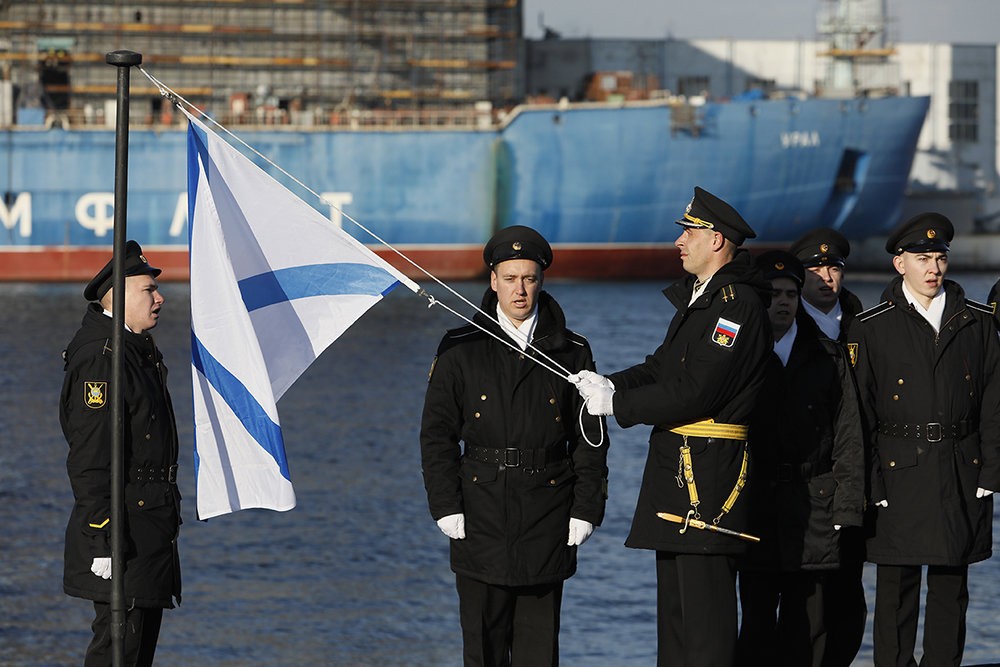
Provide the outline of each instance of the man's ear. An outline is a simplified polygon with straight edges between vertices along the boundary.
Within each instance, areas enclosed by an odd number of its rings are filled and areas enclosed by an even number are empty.
[[[726,240],[724,236],[719,232],[713,232],[712,250],[719,251],[723,249],[726,244]]]

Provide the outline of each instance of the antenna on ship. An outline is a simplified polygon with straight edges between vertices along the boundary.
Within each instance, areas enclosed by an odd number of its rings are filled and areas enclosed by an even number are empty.
[[[825,97],[885,96],[899,94],[899,66],[890,59],[897,53],[889,38],[887,27],[887,0],[823,0],[817,23],[818,32],[829,47],[818,55],[829,57],[826,76],[821,85],[821,94]]]

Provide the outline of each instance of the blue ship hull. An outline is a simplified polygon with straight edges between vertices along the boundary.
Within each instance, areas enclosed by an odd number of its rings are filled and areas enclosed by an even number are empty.
[[[661,254],[648,260],[662,267],[662,247],[677,238],[677,220],[698,184],[731,202],[758,232],[757,244],[781,244],[818,225],[836,227],[853,240],[883,233],[897,222],[916,143],[930,101],[925,97],[748,101],[704,105],[691,122],[677,124],[673,107],[665,104],[520,108],[503,128],[490,130],[334,131],[240,131],[244,140],[389,243],[421,257],[450,278],[481,269],[477,248],[500,226],[529,224],[565,251],[564,270],[586,263],[597,253],[606,260],[601,276],[644,277],[652,270],[626,255],[658,248]],[[1,135],[0,183],[6,193],[0,209],[0,279],[65,279],[88,275],[96,259],[74,262],[89,249],[105,257],[112,241],[114,134],[111,130],[11,130]],[[185,252],[187,239],[185,132],[132,130],[129,139],[128,236],[164,252]],[[373,239],[281,174],[276,177],[366,244]],[[610,260],[615,250],[623,253],[618,264]]]

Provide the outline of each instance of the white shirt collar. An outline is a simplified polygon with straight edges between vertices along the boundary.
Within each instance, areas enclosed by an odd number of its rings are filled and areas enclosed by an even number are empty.
[[[781,338],[774,343],[774,352],[779,358],[783,366],[787,366],[790,355],[797,333],[797,322],[793,320],[790,327]]]
[[[537,306],[527,318],[518,325],[514,324],[506,315],[502,310],[498,304],[496,308],[496,313],[498,322],[502,330],[524,351],[532,339],[535,326],[537,322]]]
[[[810,315],[822,332],[829,338],[833,340],[837,340],[841,332],[842,314],[842,310],[839,299],[829,313],[826,313],[802,299],[801,303],[805,309],[806,313]]]
[[[698,298],[704,293],[714,274],[703,282],[699,284],[696,279],[689,302],[689,306]]]
[[[925,318],[935,331],[939,332],[945,306],[946,297],[944,288],[940,288],[938,292],[933,298],[929,307],[925,309],[913,295],[908,288],[904,280],[902,284],[902,290],[905,298],[921,316]]]
[[[104,315],[110,318],[113,318],[113,314],[112,312],[105,309],[104,308],[103,313]],[[129,327],[127,324],[124,324],[125,329],[130,332],[134,333]]]

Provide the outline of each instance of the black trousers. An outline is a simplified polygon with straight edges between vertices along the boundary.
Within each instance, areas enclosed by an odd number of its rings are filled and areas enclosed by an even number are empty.
[[[563,582],[534,586],[522,586],[514,587],[491,585],[457,573],[456,586],[460,603],[460,620],[463,633],[465,667],[552,667],[559,664],[559,649],[558,640]]]
[[[874,627],[874,660],[876,667],[904,667],[917,665],[914,656],[920,602],[919,598],[922,572],[921,566],[899,566],[879,565],[877,569]],[[963,655],[966,631],[966,616],[969,599],[967,582],[968,566],[955,567],[927,566],[927,591],[924,620],[923,655],[919,665],[926,667],[935,667],[947,665],[959,666]]]
[[[126,623],[124,639],[124,650],[125,664],[131,667],[148,667],[152,665],[161,624],[163,610],[159,608],[132,608],[126,612]],[[110,667],[112,663],[111,612],[110,604],[94,601],[95,619],[92,624],[93,638],[88,647],[84,663],[84,667]]]
[[[790,667],[821,667],[828,647],[826,617],[824,612],[827,589],[823,572],[798,571],[785,573],[741,570],[739,574],[739,587],[742,615],[737,646],[737,665],[749,667],[764,665],[786,665]]]
[[[863,641],[867,617],[867,606],[862,578],[864,562],[862,552],[848,558],[846,551],[841,569],[830,571],[824,575],[824,614],[827,633],[825,655],[822,663],[823,667],[850,667],[860,649]],[[841,545],[842,553],[845,549],[843,535]]]
[[[734,663],[737,633],[736,570],[735,557],[722,555],[682,554],[656,551],[657,579],[657,611],[658,667],[726,667]]]

